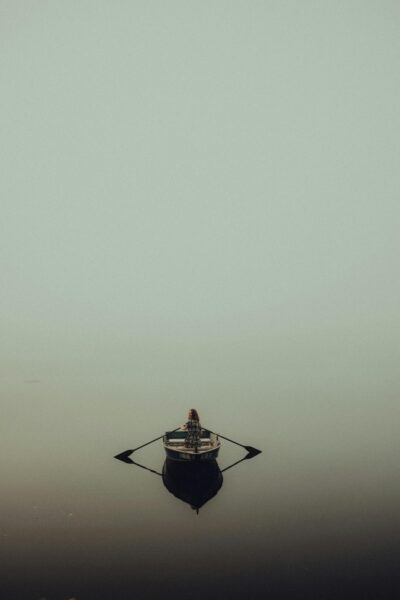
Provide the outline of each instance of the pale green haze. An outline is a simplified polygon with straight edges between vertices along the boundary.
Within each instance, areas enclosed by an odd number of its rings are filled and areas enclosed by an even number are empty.
[[[399,461],[399,391],[400,5],[397,1],[255,0],[0,0],[0,271],[1,275],[0,318],[2,501],[0,532],[1,585],[8,600],[68,598],[97,600],[133,598],[161,598],[166,588],[182,595],[190,564],[193,577],[213,582],[221,598],[232,598],[240,586],[262,586],[267,573],[273,578],[290,564],[282,580],[295,582],[302,559],[324,571],[332,555],[363,549],[367,573],[373,572],[375,552],[387,553],[394,548],[400,498]],[[226,474],[224,487],[197,517],[148,473],[114,461],[113,456],[181,424],[192,405],[208,427],[263,450],[263,454]],[[165,541],[183,528],[186,535],[179,572]],[[152,464],[159,469],[163,459],[162,445],[148,449]],[[221,450],[221,465],[241,454],[227,443]],[[257,547],[257,563],[239,566],[244,551]],[[208,543],[211,535],[226,542],[230,558]],[[145,570],[152,570],[153,592],[146,596]],[[199,551],[209,552],[210,562],[197,560]],[[187,548],[187,535],[196,538],[196,547]],[[386,582],[394,573],[376,572]],[[233,587],[224,596],[225,577]]]

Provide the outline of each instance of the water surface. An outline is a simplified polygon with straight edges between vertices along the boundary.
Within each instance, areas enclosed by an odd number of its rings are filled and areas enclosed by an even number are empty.
[[[345,600],[393,600],[398,597],[399,513],[399,294],[398,259],[400,176],[399,4],[391,1],[371,2],[185,0],[30,2],[2,0],[0,12],[1,237],[0,352],[2,492],[0,531],[0,595],[8,600],[104,600],[186,598]],[[198,513],[168,492],[158,475],[116,461],[113,457],[183,423],[190,406],[198,409],[204,426],[262,450],[262,454],[225,472],[223,487]],[[160,472],[165,458],[160,443],[138,453],[138,460]],[[242,456],[241,449],[224,442],[218,459],[222,469]]]

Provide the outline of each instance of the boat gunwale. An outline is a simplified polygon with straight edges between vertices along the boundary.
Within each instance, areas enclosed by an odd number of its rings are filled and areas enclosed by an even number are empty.
[[[195,456],[219,451],[221,446],[221,442],[218,437],[218,435],[206,429],[203,430],[207,437],[202,439],[207,439],[207,443],[196,447],[188,447],[184,445],[185,437],[170,444],[168,436],[178,433],[176,431],[166,432],[163,438],[163,443],[165,450],[168,450],[174,453],[182,453]],[[200,436],[200,444],[202,438]]]
[[[221,447],[221,443],[218,439],[217,444],[204,446],[203,447],[193,448],[187,447],[183,445],[181,446],[176,446],[170,445],[164,442],[164,448],[172,451],[173,452],[183,453],[196,455],[208,453],[217,450]]]

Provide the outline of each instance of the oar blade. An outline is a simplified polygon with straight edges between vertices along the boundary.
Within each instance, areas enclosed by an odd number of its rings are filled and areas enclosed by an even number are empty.
[[[115,456],[114,457],[114,458],[123,462],[127,464],[134,464],[134,462],[130,457],[131,453],[132,455],[133,450],[127,450]]]
[[[245,457],[245,459],[250,459],[256,456],[262,452],[262,451],[250,446],[244,446],[248,453]]]

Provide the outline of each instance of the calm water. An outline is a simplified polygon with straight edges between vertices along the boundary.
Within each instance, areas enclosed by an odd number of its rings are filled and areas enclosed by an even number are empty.
[[[9,600],[140,600],[191,599],[396,600],[399,596],[400,418],[399,272],[400,6],[398,2],[294,0],[178,0],[51,2],[0,1],[0,203],[0,330],[0,438],[2,494],[0,522],[0,597]],[[223,487],[197,514],[165,488],[159,475],[118,461],[113,457],[183,423],[190,406],[198,409],[203,425],[263,452],[224,473]],[[161,442],[138,453],[137,460],[160,472],[164,461]],[[221,470],[242,457],[241,449],[223,442],[219,460]]]
[[[31,420],[31,428],[24,440],[15,439],[4,466],[8,484],[3,493],[1,580],[4,598],[15,600],[55,599],[162,598],[188,594],[195,599],[207,594],[227,598],[258,597],[283,598],[392,598],[398,577],[396,565],[399,487],[396,465],[383,464],[385,444],[373,435],[375,424],[362,419],[356,425],[354,414],[325,405],[323,416],[315,405],[293,409],[292,423],[278,419],[288,407],[279,407],[279,402],[247,411],[245,399],[242,408],[224,416],[225,411],[209,402],[196,403],[205,424],[248,445],[260,447],[263,453],[226,471],[222,488],[198,513],[167,491],[158,475],[114,459],[112,455],[149,440],[164,429],[179,425],[186,413],[180,405],[161,408],[159,416],[146,409],[140,418],[131,404],[114,401],[105,415],[102,402],[93,402],[91,418],[80,419],[78,407],[42,414],[39,400],[29,414],[18,418]],[[164,459],[161,441],[135,453],[135,460],[160,472]],[[246,455],[240,448],[223,441],[219,462],[221,469]],[[56,436],[51,426],[56,415],[59,420]]]

